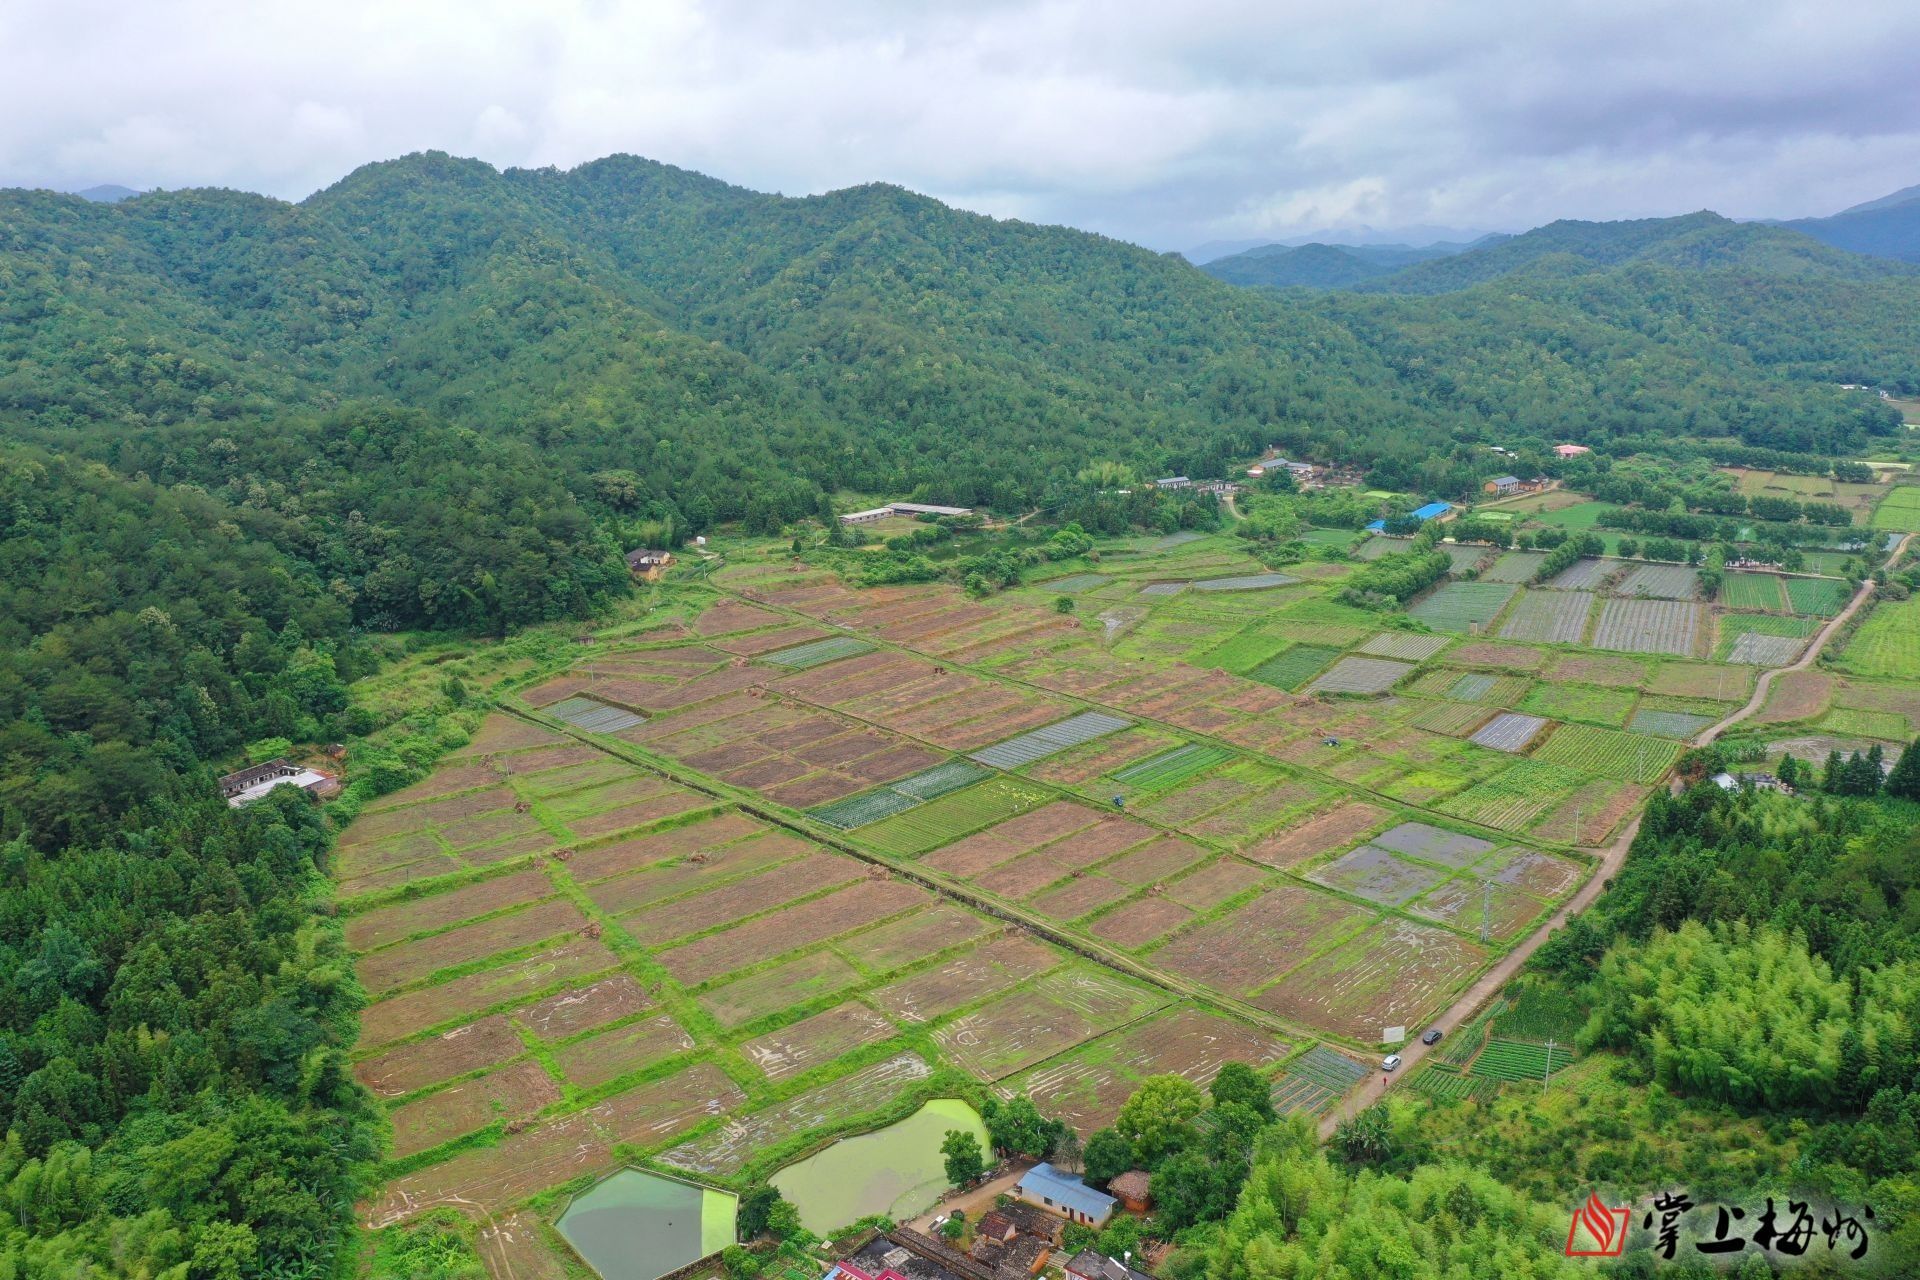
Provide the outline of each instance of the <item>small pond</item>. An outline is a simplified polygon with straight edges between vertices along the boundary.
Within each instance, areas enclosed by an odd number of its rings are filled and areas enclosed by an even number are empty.
[[[612,1175],[573,1200],[556,1224],[558,1231],[603,1280],[653,1280],[734,1243],[737,1199],[733,1194],[628,1168]]]
[[[948,1185],[941,1148],[946,1132],[956,1129],[972,1133],[986,1152],[989,1139],[981,1117],[969,1104],[956,1099],[934,1099],[908,1118],[880,1130],[842,1140],[774,1174],[770,1180],[797,1209],[803,1225],[821,1235],[876,1213],[904,1220],[934,1206]]]

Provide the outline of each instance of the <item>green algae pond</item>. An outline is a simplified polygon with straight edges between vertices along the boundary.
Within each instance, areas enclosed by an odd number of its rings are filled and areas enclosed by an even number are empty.
[[[574,1199],[556,1222],[556,1228],[572,1248],[603,1280],[654,1280],[720,1250],[734,1242],[737,1198],[734,1194],[628,1168],[610,1176]]]
[[[903,1220],[933,1207],[948,1186],[941,1146],[948,1130],[971,1132],[986,1151],[989,1139],[982,1119],[972,1106],[958,1099],[934,1099],[907,1119],[873,1132],[841,1140],[811,1156],[779,1170],[769,1180],[796,1209],[805,1228],[822,1235],[876,1213]]]

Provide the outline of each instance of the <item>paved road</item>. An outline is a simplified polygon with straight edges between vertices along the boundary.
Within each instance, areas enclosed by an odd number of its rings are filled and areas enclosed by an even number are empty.
[[[1434,1025],[1450,1034],[1466,1023],[1515,976],[1520,968],[1556,929],[1563,927],[1571,916],[1591,904],[1622,865],[1642,820],[1638,815],[1604,851],[1597,872],[1551,918],[1523,940],[1436,1019],[1412,1030],[1417,1035]],[[1707,745],[1730,728],[1756,713],[1764,703],[1775,677],[1781,672],[1805,670],[1815,662],[1828,643],[1872,597],[1873,582],[1865,582],[1845,609],[1820,630],[1801,658],[1792,665],[1763,672],[1747,705],[1698,734],[1693,745]],[[1321,1138],[1331,1137],[1337,1125],[1379,1099],[1394,1080],[1408,1077],[1429,1051],[1416,1041],[1399,1051],[1404,1063],[1392,1077],[1376,1070],[1320,1123]],[[1903,556],[1916,535],[1907,534],[1887,560],[1889,568]]]

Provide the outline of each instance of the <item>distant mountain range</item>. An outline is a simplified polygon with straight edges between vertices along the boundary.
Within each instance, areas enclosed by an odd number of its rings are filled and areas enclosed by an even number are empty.
[[[1468,244],[1444,242],[1421,246],[1331,244],[1263,245],[1204,263],[1200,269],[1230,284],[1417,294],[1446,293],[1524,270],[1570,274],[1643,263],[1679,268],[1747,268],[1773,274],[1868,279],[1907,273],[1920,261],[1920,185],[1827,217],[1776,223],[1738,222],[1707,211],[1677,217],[1609,222],[1559,221],[1516,236],[1490,235]]]
[[[142,194],[137,190],[117,184],[102,184],[75,190],[68,192],[95,203],[114,203]]]

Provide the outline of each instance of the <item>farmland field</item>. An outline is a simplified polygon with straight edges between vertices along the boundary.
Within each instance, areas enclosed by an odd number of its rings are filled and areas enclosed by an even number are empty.
[[[1340,659],[1309,686],[1310,691],[1335,693],[1374,694],[1384,693],[1415,668],[1411,665],[1390,660],[1351,656]]]
[[[1870,525],[1872,529],[1888,532],[1907,532],[1920,531],[1920,485],[1897,485],[1889,489],[1872,514]]]
[[[1847,603],[1852,593],[1845,581],[1828,578],[1793,577],[1785,580],[1785,588],[1790,607],[1794,613],[1828,617],[1838,614]]]
[[[1729,572],[1724,577],[1720,594],[1720,602],[1730,608],[1776,612],[1782,609],[1782,579],[1772,574]]]
[[[1840,665],[1848,671],[1861,675],[1905,679],[1920,679],[1920,596],[1906,601],[1882,601],[1874,604],[1870,613],[1841,654]]]
[[[1782,666],[1793,662],[1804,646],[1804,641],[1818,629],[1817,621],[1803,617],[1736,614],[1721,617],[1716,655],[1722,662],[1768,666]]]
[[[1460,582],[1451,580],[1407,610],[1411,616],[1439,630],[1462,634],[1483,629],[1501,610],[1517,589],[1513,584],[1487,581]]]
[[[1653,563],[1642,563],[1634,566],[1613,590],[1620,596],[1677,600],[1693,600],[1699,597],[1701,584],[1698,570],[1684,565]]]
[[[1296,645],[1250,670],[1249,678],[1290,691],[1297,689],[1339,656],[1339,650],[1313,645]]]
[[[1534,752],[1534,760],[1637,783],[1652,783],[1662,778],[1681,753],[1679,744],[1655,737],[1586,725],[1564,725]]]
[[[1685,656],[1694,653],[1705,613],[1699,605],[1675,600],[1610,598],[1603,601],[1592,639],[1594,648],[1636,653],[1665,653]]]
[[[1577,644],[1582,637],[1594,597],[1590,592],[1526,590],[1498,631],[1502,639],[1541,643]]]

